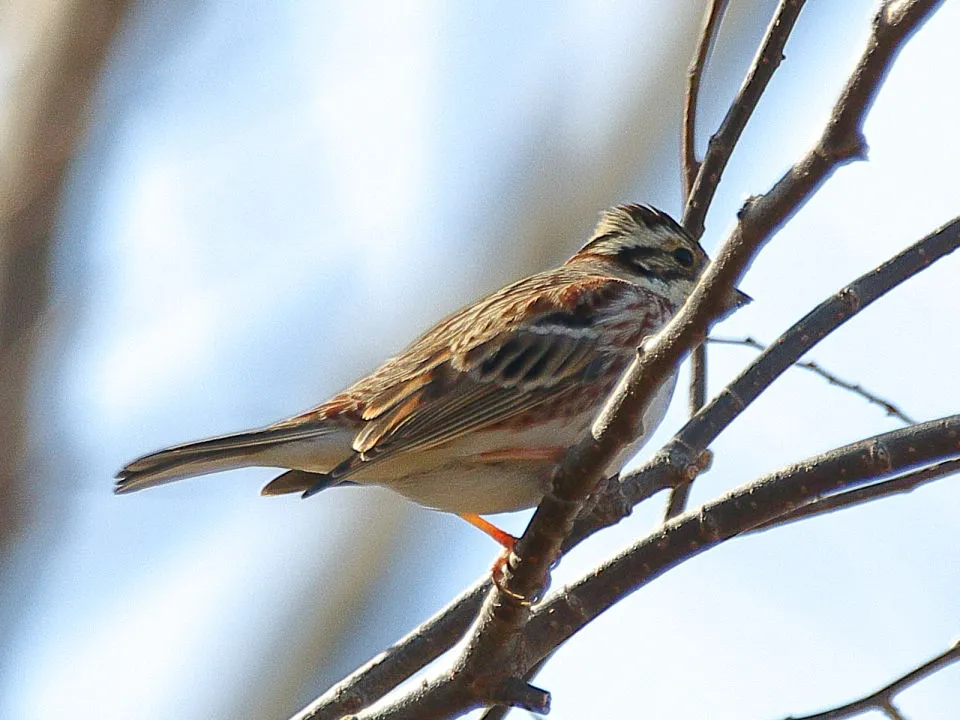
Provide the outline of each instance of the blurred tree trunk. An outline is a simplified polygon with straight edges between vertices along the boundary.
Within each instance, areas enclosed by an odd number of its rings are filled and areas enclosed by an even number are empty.
[[[28,412],[31,380],[49,299],[52,244],[62,187],[69,165],[83,139],[90,100],[112,39],[128,4],[125,0],[10,0],[0,11],[0,49],[9,61],[0,80],[0,243],[0,459],[0,558],[4,557],[32,518],[32,486],[25,470],[30,444]]]

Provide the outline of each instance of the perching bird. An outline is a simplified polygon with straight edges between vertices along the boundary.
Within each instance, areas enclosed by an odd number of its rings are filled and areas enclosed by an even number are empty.
[[[267,427],[178,445],[138,458],[119,471],[115,492],[127,493],[188,477],[248,466],[265,466],[289,469],[264,487],[261,494],[302,493],[304,498],[338,484],[381,484],[427,507],[457,513],[509,548],[513,538],[478,516],[533,507],[543,497],[554,467],[567,448],[580,440],[643,340],[658,331],[686,300],[709,260],[700,245],[666,214],[648,206],[629,204],[604,211],[589,241],[563,265],[522,279],[449,316],[371,373],[318,407]],[[676,380],[675,375],[662,385],[636,431],[636,440],[606,470],[615,473],[640,447],[663,418]],[[731,309],[747,300],[739,291],[730,300]]]

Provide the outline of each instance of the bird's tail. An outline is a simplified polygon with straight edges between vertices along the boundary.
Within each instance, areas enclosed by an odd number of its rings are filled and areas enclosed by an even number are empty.
[[[331,434],[331,428],[315,424],[307,426],[278,424],[266,428],[221,436],[174,446],[143,456],[129,463],[118,472],[114,493],[123,494],[194,476],[249,466],[284,467],[297,467],[299,458],[310,459],[310,465],[323,461],[323,456],[328,455],[332,449],[324,437]],[[337,464],[334,458],[330,466]]]

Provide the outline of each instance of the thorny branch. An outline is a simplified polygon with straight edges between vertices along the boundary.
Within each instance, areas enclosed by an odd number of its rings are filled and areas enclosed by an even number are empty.
[[[893,701],[896,695],[942,669],[960,660],[960,641],[956,641],[949,649],[914,669],[878,691],[853,702],[816,714],[793,718],[787,720],[841,720],[875,710],[885,713],[890,720],[899,720],[903,717],[896,708]]]
[[[518,547],[505,580],[506,594],[492,588],[471,633],[471,640],[452,671],[420,686],[377,711],[365,710],[357,718],[449,717],[474,707],[498,703],[546,711],[550,696],[522,681],[523,674],[563,638],[568,637],[613,603],[671,567],[713,545],[766,522],[829,491],[850,486],[849,462],[860,463],[867,479],[898,468],[950,455],[912,456],[909,463],[889,448],[889,441],[907,439],[913,449],[930,435],[955,444],[948,451],[956,454],[959,417],[883,435],[862,451],[850,446],[836,450],[821,468],[835,461],[844,466],[844,481],[838,482],[838,472],[818,479],[809,476],[809,462],[740,488],[692,513],[687,513],[663,525],[654,534],[564,592],[532,608],[516,598],[535,598],[544,587],[549,567],[556,558],[574,518],[605,464],[656,387],[672,372],[688,348],[704,339],[709,324],[722,314],[728,294],[753,257],[779,225],[795,212],[840,164],[863,156],[862,122],[888,68],[900,47],[939,4],[936,0],[886,2],[876,17],[868,46],[842,94],[819,142],[764,196],[750,200],[740,213],[738,226],[688,302],[669,326],[646,346],[596,424],[592,437],[571,451],[555,476],[555,490],[540,506]],[[733,403],[692,441],[705,447],[744,405],[741,396],[730,393]],[[320,700],[298,718],[336,717],[341,712]],[[621,488],[627,499],[652,485],[639,475]],[[387,683],[380,674],[383,692],[403,680],[395,675]],[[661,455],[660,467],[675,464],[671,455]],[[847,306],[847,317],[860,308]],[[682,471],[689,463],[674,465]]]

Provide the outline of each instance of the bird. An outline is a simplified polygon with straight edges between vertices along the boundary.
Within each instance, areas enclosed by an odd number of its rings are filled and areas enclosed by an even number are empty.
[[[173,446],[137,458],[120,469],[114,491],[121,495],[189,477],[249,466],[273,467],[286,470],[261,489],[264,496],[299,493],[305,498],[336,485],[383,485],[426,507],[457,514],[509,550],[516,539],[481,516],[535,507],[548,490],[552,472],[568,448],[587,434],[593,420],[642,343],[665,325],[690,295],[710,260],[698,242],[664,211],[633,202],[604,210],[587,242],[562,265],[523,278],[446,317],[378,368],[321,405],[269,426]],[[634,431],[635,438],[605,469],[610,476],[635,454],[663,419],[676,382],[676,373],[662,384]],[[727,302],[731,311],[750,299],[735,289]]]

